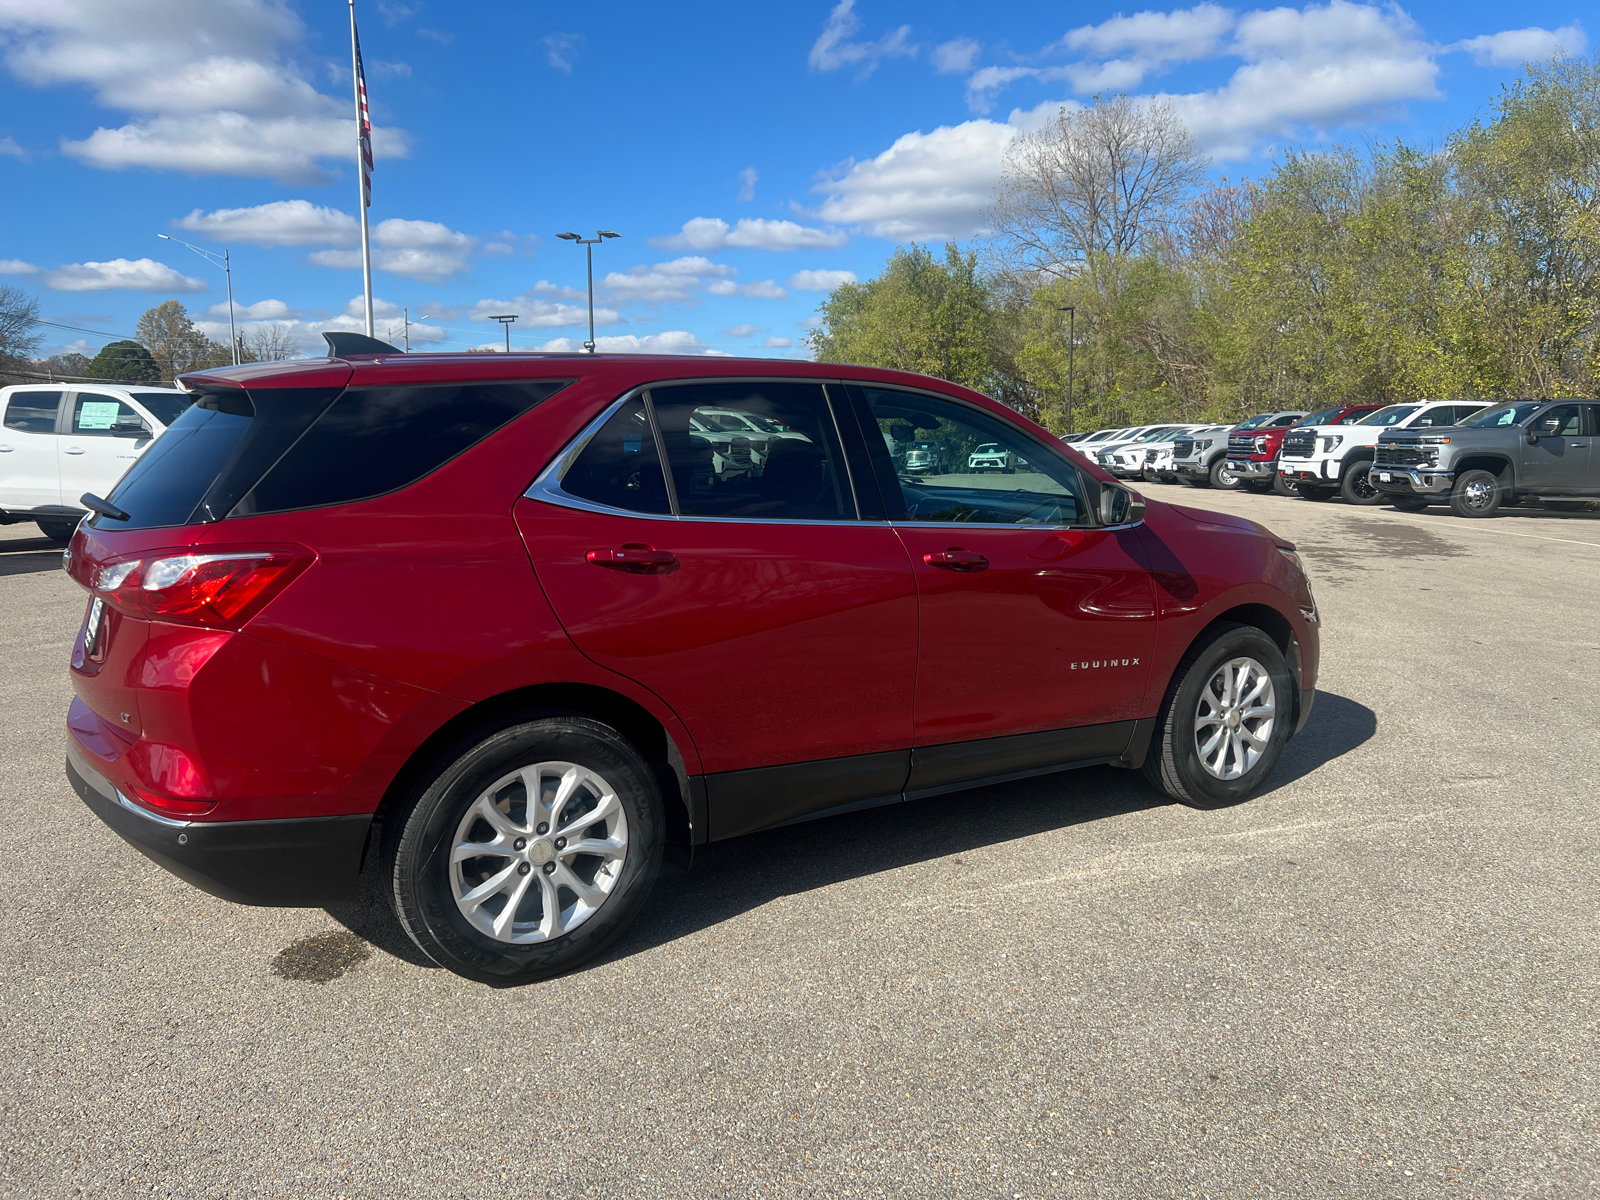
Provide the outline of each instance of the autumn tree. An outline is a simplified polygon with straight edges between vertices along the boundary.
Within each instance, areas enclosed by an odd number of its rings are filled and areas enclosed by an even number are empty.
[[[231,363],[232,355],[229,348],[213,341],[197,328],[181,301],[170,300],[144,312],[136,327],[139,342],[147,348],[158,366],[161,380],[169,381],[186,372]]]

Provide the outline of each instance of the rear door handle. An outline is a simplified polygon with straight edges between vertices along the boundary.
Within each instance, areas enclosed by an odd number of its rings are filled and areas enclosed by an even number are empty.
[[[988,559],[980,553],[968,551],[959,547],[952,547],[945,550],[929,552],[923,555],[923,561],[928,565],[949,570],[973,572],[984,570],[988,565]]]
[[[620,548],[601,550],[592,550],[586,553],[586,560],[593,565],[640,572],[675,568],[680,562],[671,552],[644,545],[626,545]]]
[[[79,447],[66,447],[63,452],[69,455],[82,455],[85,451]]]

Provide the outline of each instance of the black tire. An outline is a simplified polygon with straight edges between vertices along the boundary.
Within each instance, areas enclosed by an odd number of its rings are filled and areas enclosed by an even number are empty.
[[[1227,462],[1225,458],[1219,458],[1211,466],[1208,473],[1208,483],[1210,487],[1225,491],[1237,490],[1241,485],[1240,479],[1227,470]]]
[[[439,766],[385,822],[385,867],[397,918],[419,949],[439,964],[464,977],[499,986],[522,985],[568,971],[603,951],[630,923],[654,886],[666,840],[662,802],[653,772],[630,743],[609,727],[578,715],[544,713],[510,718],[496,729],[478,731],[440,754]],[[507,852],[468,859],[462,865],[463,887],[507,869],[518,873],[507,882],[530,877],[518,911],[527,916],[544,907],[546,895],[555,894],[557,911],[576,909],[577,891],[567,909],[559,908],[569,891],[560,880],[573,877],[597,889],[604,874],[612,881],[602,901],[569,931],[540,941],[513,943],[475,926],[457,903],[450,859],[458,833],[480,843],[495,830],[485,818],[469,825],[469,812],[490,787],[523,767],[546,762],[570,764],[594,773],[617,797],[625,827],[625,848],[620,867],[607,872],[599,855],[579,856],[564,862],[562,830],[587,828],[565,818],[574,801],[567,801],[557,828],[541,827],[526,810],[527,788],[517,781],[505,784],[496,803],[511,828],[527,835],[508,845]],[[492,925],[505,906],[485,912],[500,892],[487,896],[477,914]],[[574,794],[594,812],[596,791],[588,786]],[[612,838],[623,828],[614,818],[602,827]]]
[[[1431,505],[1431,499],[1423,497],[1385,494],[1385,498],[1392,507],[1401,512],[1422,512]]]
[[[1291,732],[1295,699],[1292,677],[1280,649],[1266,633],[1253,626],[1220,622],[1206,631],[1180,662],[1166,696],[1143,770],[1150,784],[1176,801],[1197,808],[1218,808],[1243,802],[1261,787],[1272,771]],[[1202,764],[1196,729],[1203,694],[1210,688],[1213,701],[1218,696],[1212,685],[1224,665],[1239,657],[1253,660],[1271,681],[1275,711],[1258,758],[1233,779],[1217,777]],[[1224,748],[1224,767],[1231,751]]]
[[[1270,481],[1240,480],[1239,487],[1243,490],[1262,495],[1269,494],[1275,490],[1274,484]]]
[[[1299,486],[1296,482],[1290,480],[1280,473],[1275,473],[1270,484],[1270,491],[1274,494],[1287,497],[1297,495]]]
[[[1186,475],[1181,477],[1181,482],[1186,486],[1199,489],[1206,489],[1212,486],[1209,477],[1203,478],[1196,478]]]
[[[1504,493],[1497,476],[1490,471],[1479,469],[1464,471],[1457,477],[1449,499],[1451,510],[1457,517],[1481,518],[1493,516],[1499,511],[1504,497]]]
[[[73,519],[63,520],[39,520],[35,522],[41,534],[50,541],[59,545],[64,545],[70,541],[78,525],[78,521]]]
[[[1297,490],[1300,497],[1309,500],[1321,502],[1331,500],[1336,493],[1335,489],[1321,486],[1315,486],[1303,483],[1298,485]]]
[[[1547,510],[1557,512],[1569,513],[1586,511],[1590,506],[1590,502],[1586,501],[1545,500],[1542,505]]]
[[[1342,474],[1339,487],[1340,494],[1348,504],[1360,506],[1373,506],[1382,504],[1387,496],[1370,482],[1369,474],[1371,466],[1370,461],[1363,460],[1350,465]]]

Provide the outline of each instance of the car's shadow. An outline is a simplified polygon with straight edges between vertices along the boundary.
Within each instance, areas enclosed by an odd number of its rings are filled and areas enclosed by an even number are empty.
[[[0,540],[0,577],[29,573],[38,573],[62,568],[62,546],[42,537]]]
[[[616,961],[711,927],[776,899],[919,863],[1076,825],[1172,803],[1145,782],[1140,772],[1098,767],[1007,783],[793,825],[697,848],[692,870],[665,869],[644,911],[611,949],[592,962]],[[1264,796],[1285,786],[1365,743],[1377,731],[1374,711],[1347,697],[1319,691],[1308,727],[1289,744]],[[377,854],[369,854],[362,878],[361,898],[354,904],[327,910],[337,921],[378,948],[414,964],[432,966],[400,928],[387,901]]]

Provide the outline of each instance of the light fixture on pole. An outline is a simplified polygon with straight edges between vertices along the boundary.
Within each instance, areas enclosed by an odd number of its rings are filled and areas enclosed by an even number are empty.
[[[509,334],[510,326],[517,318],[516,314],[491,315],[488,319],[497,321],[501,323],[505,331],[505,352],[510,353]]]
[[[1075,432],[1074,425],[1074,397],[1073,393],[1075,356],[1075,306],[1057,306],[1060,311],[1065,311],[1069,313],[1069,371],[1068,404],[1069,436]]]
[[[596,350],[594,318],[592,252],[592,247],[605,239],[619,238],[621,235],[613,231],[599,230],[595,239],[586,239],[573,232],[558,233],[558,238],[585,246],[587,262],[588,294],[589,338],[583,348],[592,355]]]
[[[221,266],[225,273],[230,325],[230,347],[233,365],[239,365],[239,355],[238,338],[235,326],[233,298],[231,287],[231,263],[228,251],[226,247],[219,258],[215,253],[195,246],[182,240],[163,234],[157,234],[158,239],[170,240],[185,246],[214,265]]]

